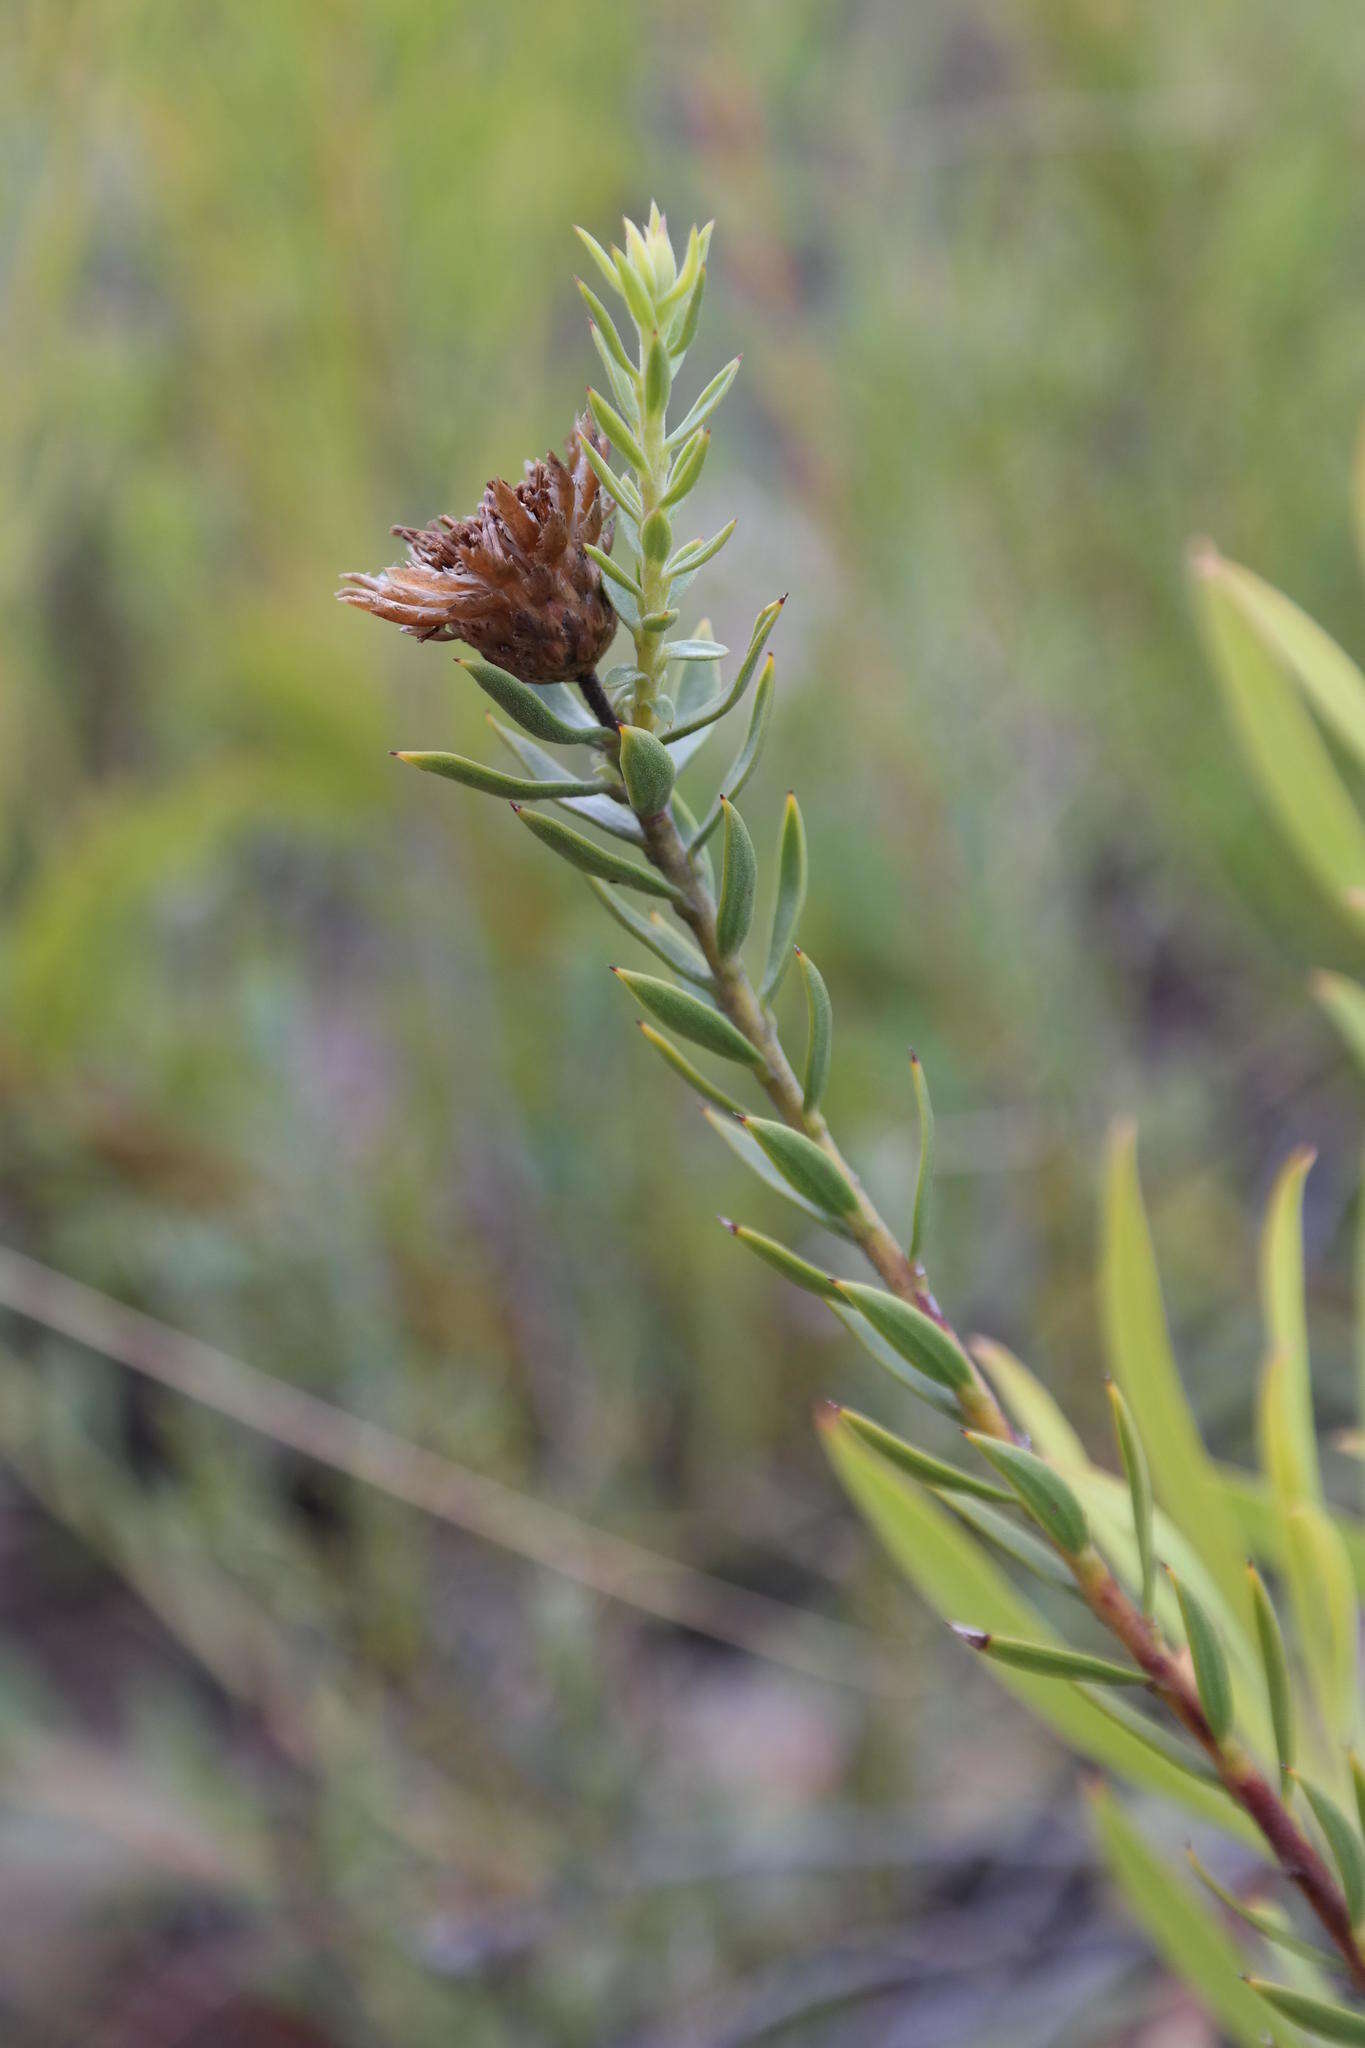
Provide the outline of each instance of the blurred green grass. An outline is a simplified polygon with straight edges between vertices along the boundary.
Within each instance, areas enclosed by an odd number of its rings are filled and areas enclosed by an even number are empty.
[[[217,1902],[198,1934],[229,1997],[273,1987],[334,2040],[598,2041],[637,2029],[886,1903],[805,1883],[745,1916],[704,1887],[682,1907],[608,1911],[511,1982],[495,1967],[504,1916],[700,1825],[735,1843],[803,1814],[945,1796],[950,1820],[982,1809],[950,1761],[986,1725],[1005,1759],[986,1805],[1035,1799],[1058,1767],[891,1589],[821,1470],[808,1409],[828,1389],[887,1405],[835,1331],[738,1260],[712,1219],[720,1207],[767,1221],[684,1097],[660,1081],[604,969],[618,941],[496,806],[400,775],[390,746],[482,746],[481,716],[443,654],[377,632],[330,602],[338,571],[384,560],[388,523],[472,504],[483,478],[563,438],[590,371],[570,234],[658,196],[675,222],[716,216],[716,257],[698,366],[744,349],[697,513],[741,530],[698,593],[732,646],[759,604],[786,587],[775,732],[749,810],[771,839],[787,783],[800,789],[815,861],[806,938],[836,997],[835,1120],[890,1206],[906,1209],[913,1159],[906,1043],[923,1053],[939,1103],[944,1179],[931,1252],[943,1295],[1033,1359],[1098,1432],[1091,1197],[1108,1116],[1138,1113],[1176,1317],[1199,1402],[1225,1449],[1241,1447],[1254,1334],[1250,1219],[1277,1157],[1301,1137],[1322,1143],[1311,1216],[1325,1400],[1343,1415],[1350,1378],[1344,1233],[1355,1177],[1356,1089],[1302,990],[1308,964],[1350,957],[1266,826],[1222,728],[1188,616],[1181,551],[1207,530],[1359,648],[1365,619],[1345,508],[1365,331],[1359,68],[1339,5],[1007,4],[424,8],[405,0],[288,0],[269,9],[17,0],[0,25],[0,606],[0,1231],[6,1241],[419,1442],[728,1577],[912,1640],[916,1716],[675,1638],[257,1443],[15,1320],[0,1445],[19,1469],[5,1514],[27,1568],[4,1616],[6,1722],[25,1793],[5,1826],[33,1863],[58,1860],[7,2021],[26,2048],[107,2007],[114,2042],[188,1889]],[[234,1701],[177,1644],[176,1611],[233,1640],[239,1602],[284,1659],[283,1701],[249,1668]],[[106,1871],[82,1861],[93,1831],[43,1805],[75,1754],[123,1785],[130,1835]],[[137,1556],[186,1574],[161,1631],[118,1589]],[[137,1837],[138,1787],[174,1811],[207,1877]],[[424,1806],[429,1773],[443,1783],[435,1845],[380,1823]],[[470,1927],[461,1969],[431,1970],[423,1929]]]

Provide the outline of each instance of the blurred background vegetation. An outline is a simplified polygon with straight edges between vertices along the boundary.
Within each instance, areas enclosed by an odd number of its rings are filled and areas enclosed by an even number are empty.
[[[492,804],[400,773],[390,746],[482,747],[481,711],[449,662],[332,604],[337,572],[388,560],[387,525],[472,506],[484,477],[562,440],[590,371],[571,222],[610,236],[624,207],[718,221],[698,373],[744,349],[697,506],[698,530],[742,522],[705,588],[720,638],[741,645],[758,604],[786,588],[776,727],[749,813],[774,831],[782,789],[799,788],[815,861],[805,935],[837,1002],[832,1119],[892,1211],[905,1211],[914,1159],[905,1045],[925,1056],[942,1121],[933,1274],[958,1321],[1013,1342],[1100,1438],[1091,1208],[1104,1124],[1134,1111],[1186,1370],[1215,1444],[1244,1451],[1254,1350],[1253,1216],[1291,1142],[1320,1144],[1308,1210],[1324,1420],[1350,1410],[1349,1255],[1360,1093],[1303,987],[1310,964],[1359,964],[1267,825],[1223,729],[1186,603],[1183,546],[1206,530],[1359,650],[1365,615],[1346,507],[1365,346],[1362,77],[1339,3],[987,0],[438,6],[407,0],[11,0],[0,18],[0,1241],[171,1326],[570,1516],[696,1568],[683,1627],[514,1554],[518,1540],[598,1578],[608,1562],[501,1500],[513,1549],[472,1534],[455,1474],[445,1522],[167,1391],[29,1317],[0,1313],[0,2013],[13,2048],[259,2044],[978,2043],[1210,2038],[1103,1905],[1072,1815],[1071,1768],[899,1591],[823,1468],[808,1416],[824,1391],[890,1410],[836,1325],[733,1252],[713,1212],[773,1220],[630,1028],[595,905]]]

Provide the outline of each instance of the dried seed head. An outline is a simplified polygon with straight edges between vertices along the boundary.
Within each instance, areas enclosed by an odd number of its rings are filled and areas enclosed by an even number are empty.
[[[446,515],[424,528],[396,527],[391,530],[408,544],[408,560],[372,575],[347,574],[337,597],[424,639],[459,639],[527,684],[569,681],[592,670],[610,645],[618,623],[597,566],[585,552],[585,543],[610,547],[612,529],[597,479],[585,456],[578,436],[589,433],[601,453],[606,444],[587,417],[579,420],[564,461],[553,453],[527,465],[523,481],[514,488],[500,477],[489,481],[477,512],[461,521]]]

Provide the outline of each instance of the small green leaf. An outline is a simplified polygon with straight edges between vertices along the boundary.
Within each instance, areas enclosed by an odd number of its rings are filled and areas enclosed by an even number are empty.
[[[548,708],[534,689],[495,665],[473,657],[457,657],[457,663],[500,708],[534,738],[552,744],[566,744],[605,747],[611,743],[611,737],[603,728],[576,725],[558,716]]]
[[[616,504],[638,525],[644,515],[642,502],[637,489],[631,480],[614,472],[587,432],[580,429],[579,445],[586,459],[600,482]]]
[[[738,523],[737,518],[733,518],[708,540],[696,540],[681,547],[665,562],[663,574],[670,580],[683,576],[690,576],[721,551],[735,531]]]
[[[1289,1506],[1285,1512],[1286,1572],[1298,1624],[1300,1648],[1311,1677],[1324,1724],[1332,1735],[1343,1740],[1353,1728],[1357,1699],[1358,1611],[1353,1572],[1341,1537],[1323,1508],[1304,1500]]]
[[[670,900],[678,900],[678,891],[654,870],[633,863],[556,820],[513,804],[513,809],[518,818],[542,843],[579,870],[600,880]]]
[[[841,1171],[815,1141],[779,1122],[750,1116],[745,1118],[744,1126],[789,1184],[824,1211],[845,1219],[858,1213],[859,1196]]]
[[[775,995],[790,963],[795,935],[804,904],[807,882],[807,853],[804,826],[794,793],[789,791],[786,799],[779,850],[777,891],[767,964],[760,987],[761,1001],[768,1002]]]
[[[659,503],[667,510],[682,501],[695,486],[701,474],[708,453],[711,438],[709,432],[703,429],[694,434],[680,450],[670,469],[666,487]]]
[[[1352,1923],[1357,1924],[1365,1911],[1365,1850],[1354,1826],[1340,1807],[1321,1787],[1296,1772],[1292,1775],[1301,1788],[1321,1829],[1337,1868]]]
[[[675,361],[679,361],[690,347],[698,328],[705,290],[706,272],[704,267],[699,271],[687,302],[674,316],[669,329],[669,347]]]
[[[1141,1572],[1141,1603],[1143,1614],[1151,1617],[1155,1582],[1155,1557],[1153,1537],[1154,1503],[1150,1476],[1144,1451],[1130,1410],[1117,1384],[1111,1379],[1106,1383],[1121,1461],[1129,1489]]]
[[[1170,1572],[1171,1583],[1175,1586],[1193,1666],[1196,1689],[1213,1737],[1220,1745],[1231,1731],[1233,1716],[1233,1698],[1227,1662],[1221,1641],[1203,1606],[1185,1584]]]
[[[584,543],[584,551],[609,580],[628,592],[638,601],[642,596],[642,588],[637,578],[626,569],[620,561],[593,543]]]
[[[666,512],[657,507],[646,516],[641,528],[640,535],[641,552],[646,560],[655,564],[665,562],[672,547],[672,528]]]
[[[697,1093],[720,1110],[736,1118],[744,1116],[744,1107],[699,1072],[673,1044],[642,1018],[638,1027],[647,1041],[673,1070]]]
[[[831,1299],[829,1307],[844,1328],[870,1357],[895,1380],[927,1405],[959,1426],[961,1422],[961,1408],[954,1394],[914,1366],[859,1313],[841,1299]]]
[[[1247,1976],[1245,1984],[1278,2013],[1320,2039],[1342,2044],[1365,2044],[1365,2010],[1348,2008],[1314,1995],[1253,1976]]]
[[[1083,1472],[1089,1463],[1084,1445],[1054,1399],[1035,1376],[1008,1348],[992,1339],[974,1335],[969,1349],[1031,1446],[1056,1466]]]
[[[737,356],[728,363],[712,378],[682,421],[665,437],[664,446],[668,451],[680,445],[707,420],[723,400],[739,370],[741,358]]]
[[[1256,1632],[1263,1668],[1282,1786],[1294,1762],[1295,1747],[1292,1685],[1286,1651],[1278,1619],[1271,1598],[1255,1565],[1248,1562],[1247,1569]]]
[[[596,422],[618,453],[624,456],[638,471],[647,472],[650,464],[639,441],[619,412],[597,391],[590,387],[588,393],[588,403]]]
[[[664,737],[670,745],[688,738],[694,733],[718,721],[737,705],[748,686],[768,638],[779,617],[786,601],[784,597],[769,604],[758,615],[749,646],[730,689],[672,728]]]
[[[607,351],[621,372],[633,381],[638,377],[637,369],[626,350],[610,314],[604,304],[580,277],[575,279],[576,283]]]
[[[651,289],[637,264],[633,263],[622,250],[614,247],[612,252],[619,288],[629,308],[633,320],[642,338],[653,329],[657,316]]]
[[[731,1021],[700,998],[655,977],[615,967],[611,971],[643,1007],[662,1024],[705,1049],[756,1070],[763,1065],[761,1056]]]
[[[1310,1148],[1299,1148],[1279,1172],[1269,1202],[1261,1241],[1260,1274],[1262,1302],[1269,1349],[1284,1361],[1276,1413],[1276,1430],[1281,1435],[1276,1454],[1287,1463],[1288,1489],[1296,1498],[1322,1500],[1309,1370],[1302,1245],[1302,1209],[1305,1181],[1316,1156]]]
[[[603,906],[616,921],[677,973],[696,984],[709,987],[711,983],[710,969],[703,956],[682,933],[674,930],[657,911],[651,911],[647,917],[619,898],[602,882],[590,877],[589,884]]]
[[[628,804],[608,794],[599,787],[599,794],[580,797],[561,797],[554,800],[573,816],[585,819],[609,834],[638,847],[644,843],[640,825]],[[489,713],[486,722],[501,744],[538,784],[537,790],[559,779],[559,762],[526,735],[502,724]]]
[[[833,1277],[800,1257],[778,1242],[725,1218],[720,1218],[722,1224],[735,1238],[785,1277],[804,1289],[827,1298],[837,1291],[838,1283]]]
[[[1147,1683],[1145,1675],[1138,1669],[1062,1646],[1056,1646],[1005,1636],[953,1623],[954,1632],[971,1648],[994,1661],[1040,1675],[1102,1685],[1140,1686]]]
[[[746,1127],[745,1120],[721,1116],[708,1110],[703,1112],[712,1128],[750,1171],[769,1188],[822,1228],[835,1234],[852,1239],[851,1229],[845,1221],[819,1208],[798,1191],[777,1169]]]
[[[1042,1459],[1022,1446],[968,1431],[968,1439],[1008,1482],[1028,1511],[1066,1556],[1079,1556],[1086,1548],[1090,1539],[1086,1515],[1069,1484]]]
[[[579,226],[575,226],[574,232],[599,269],[603,277],[615,289],[620,290],[620,280],[615,267],[607,253],[589,232]]]
[[[701,824],[697,826],[689,842],[689,850],[694,853],[708,840],[722,816],[722,796],[734,800],[741,792],[756,766],[767,731],[774,695],[775,658],[770,654],[765,662],[757,685],[746,736],[730,767],[721,778],[720,791]]]
[[[1365,762],[1365,676],[1351,657],[1298,605],[1252,572],[1220,557],[1213,572],[1228,600],[1236,607],[1265,650],[1294,676],[1318,713],[1361,762]]]
[[[796,953],[805,988],[808,1014],[808,1039],[803,1074],[803,1107],[808,1115],[816,1110],[822,1101],[830,1070],[832,1050],[832,1004],[824,979],[809,956],[798,947]]]
[[[508,799],[558,798],[601,794],[601,784],[596,781],[561,779],[546,781],[534,776],[516,777],[455,754],[439,752],[398,752],[395,757],[406,764],[457,782],[481,792]]]
[[[748,935],[752,920],[757,876],[757,863],[752,841],[742,818],[732,803],[723,797],[724,834],[721,883],[716,922],[716,939],[721,956],[728,960],[738,953]]]
[[[932,1104],[926,1078],[919,1058],[912,1049],[910,1055],[911,1073],[918,1113],[920,1144],[912,1211],[912,1223],[908,1253],[911,1263],[917,1263],[921,1257],[934,1169],[934,1146],[935,1130]]]
[[[1351,1749],[1348,1753],[1348,1761],[1359,1822],[1362,1832],[1365,1833],[1365,1766],[1355,1751]]]
[[[663,414],[672,386],[672,368],[668,351],[659,333],[655,331],[652,337],[646,362],[644,384],[644,402],[647,412],[657,417]]]
[[[905,1441],[857,1411],[832,1404],[842,1422],[874,1450],[914,1478],[938,1491],[965,1494],[984,1501],[1009,1502],[1013,1497],[1008,1490],[979,1479]]]
[[[632,808],[641,817],[656,817],[665,810],[674,785],[675,771],[671,756],[654,734],[636,726],[623,723],[620,729],[620,768]]]
[[[839,1285],[842,1296],[852,1307],[856,1308],[901,1356],[932,1380],[956,1393],[972,1384],[972,1366],[950,1335],[922,1311],[889,1292],[863,1283],[844,1282]]]
[[[1321,971],[1312,977],[1312,986],[1317,999],[1343,1039],[1359,1067],[1365,1068],[1365,988],[1355,981],[1336,973]]]
[[[1239,1897],[1217,1881],[1200,1860],[1192,1846],[1187,1845],[1186,1855],[1195,1876],[1220,1903],[1264,1939],[1298,1955],[1319,1963],[1329,1961],[1321,1949],[1300,1938],[1270,1910],[1258,1908]]]
[[[1078,1596],[1075,1580],[1056,1552],[1029,1528],[1021,1526],[1006,1515],[980,1501],[954,1494],[945,1497],[945,1504],[985,1540],[1044,1584],[1054,1589]]]
[[[665,644],[661,651],[663,658],[676,661],[715,661],[724,657],[728,650],[725,646],[711,639],[698,637],[677,640]]]

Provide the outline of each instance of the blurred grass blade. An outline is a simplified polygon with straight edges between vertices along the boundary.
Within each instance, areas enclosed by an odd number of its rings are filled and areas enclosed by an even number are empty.
[[[875,1451],[912,1477],[936,1490],[970,1495],[984,1501],[1012,1503],[1013,1497],[1009,1490],[972,1475],[921,1450],[855,1410],[832,1404],[841,1422]]]
[[[1216,1917],[1146,1844],[1109,1788],[1095,1787],[1089,1796],[1096,1833],[1104,1859],[1132,1915],[1167,1964],[1191,1986],[1238,2048],[1263,2048],[1268,2038],[1280,2048],[1294,2048],[1298,2036],[1278,2021],[1243,1979],[1241,1954]]]
[[[1312,986],[1318,1001],[1339,1033],[1358,1066],[1365,1070],[1365,987],[1356,981],[1340,974],[1323,970],[1313,975]]]
[[[1220,1744],[1231,1731],[1233,1720],[1233,1699],[1230,1675],[1223,1646],[1213,1622],[1193,1591],[1172,1573],[1193,1666],[1196,1689],[1212,1734]]]
[[[1342,1541],[1327,1515],[1312,1503],[1299,1502],[1285,1510],[1286,1572],[1298,1627],[1299,1648],[1310,1677],[1324,1727],[1337,1740],[1346,1741],[1354,1734],[1358,1708],[1357,1673],[1359,1616],[1353,1574]]]
[[[1270,1352],[1279,1358],[1281,1378],[1275,1407],[1276,1458],[1285,1464],[1284,1490],[1294,1498],[1320,1502],[1322,1492],[1310,1385],[1302,1245],[1302,1206],[1305,1181],[1316,1154],[1302,1148],[1291,1156],[1277,1177],[1267,1208],[1260,1249],[1260,1274],[1262,1305]]]
[[[1247,1567],[1257,1639],[1261,1654],[1282,1789],[1295,1757],[1295,1737],[1292,1683],[1281,1629],[1271,1598],[1255,1565],[1249,1562]]]
[[[1214,579],[1227,603],[1235,609],[1266,652],[1294,677],[1320,716],[1361,763],[1365,763],[1365,676],[1349,655],[1300,606],[1252,572],[1222,557],[1198,570]]]
[[[1103,1217],[1102,1290],[1106,1345],[1111,1373],[1125,1396],[1145,1449],[1156,1499],[1200,1552],[1233,1612],[1242,1615],[1247,1596],[1236,1532],[1188,1404],[1171,1349],[1152,1243],[1137,1173],[1135,1132],[1130,1123],[1117,1125],[1111,1134],[1105,1178]]]
[[[993,1339],[977,1336],[971,1339],[969,1348],[1015,1422],[1036,1450],[1060,1467],[1084,1470],[1089,1462],[1081,1440],[1053,1398],[1030,1371],[1011,1351]]]
[[[800,1257],[778,1241],[722,1217],[721,1222],[730,1234],[786,1278],[806,1290],[827,1298],[837,1292],[838,1283],[832,1276]]]
[[[923,1066],[915,1052],[910,1053],[911,1073],[917,1108],[919,1128],[919,1154],[912,1208],[912,1221],[908,1252],[912,1265],[921,1259],[933,1178],[935,1126],[931,1099]]]
[[[618,980],[660,1024],[717,1055],[755,1069],[762,1065],[759,1054],[734,1024],[699,997],[652,976],[616,967],[612,969]]]
[[[796,955],[802,976],[807,1002],[808,1026],[807,1045],[802,1077],[804,1110],[809,1114],[819,1108],[827,1084],[832,1054],[832,1004],[825,981],[809,956],[797,947]]]
[[[748,1117],[743,1111],[739,1117],[717,1115],[709,1111],[703,1111],[709,1124],[741,1161],[768,1187],[824,1229],[846,1238],[852,1236],[849,1227],[838,1217],[831,1214],[801,1193],[777,1168],[747,1127]]]
[[[1192,1846],[1187,1845],[1186,1854],[1192,1870],[1203,1886],[1229,1911],[1250,1927],[1263,1939],[1316,1963],[1331,1962],[1320,1948],[1298,1936],[1270,1910],[1259,1908],[1242,1899],[1218,1882],[1200,1859]]]
[[[1319,2039],[1335,2043],[1365,2044],[1365,2011],[1358,2007],[1351,2009],[1315,1995],[1254,1976],[1246,1978],[1247,1986],[1278,2014]]]
[[[1069,1648],[1009,1637],[955,1623],[954,1632],[975,1651],[992,1661],[1043,1676],[1108,1686],[1142,1686],[1148,1682],[1141,1670]]]
[[[757,873],[757,863],[752,841],[742,818],[732,803],[722,796],[721,803],[724,820],[724,834],[720,891],[716,917],[716,938],[721,956],[728,960],[739,952],[749,932],[753,915]]]
[[[1156,1563],[1153,1536],[1154,1504],[1150,1476],[1144,1451],[1130,1410],[1117,1383],[1110,1379],[1107,1388],[1121,1460],[1131,1499],[1134,1531],[1140,1563],[1141,1587],[1140,1601],[1143,1613],[1150,1616],[1153,1608]]]
[[[535,776],[513,776],[453,753],[400,751],[394,757],[405,764],[454,781],[483,793],[506,799],[555,799],[565,797],[601,795],[601,784],[595,781],[564,779],[546,782]]]
[[[1089,1529],[1084,1510],[1068,1483],[1037,1455],[1023,1447],[968,1431],[967,1438],[1008,1482],[1029,1513],[1065,1554],[1077,1557],[1089,1544]]]
[[[1287,841],[1336,907],[1346,908],[1349,891],[1365,882],[1365,826],[1298,691],[1246,613],[1240,592],[1215,549],[1204,545],[1192,559],[1198,608],[1210,659],[1222,687],[1225,703],[1251,769]]]
[[[812,1140],[777,1121],[749,1116],[744,1119],[744,1126],[781,1175],[799,1193],[815,1204],[823,1213],[846,1219],[858,1214],[859,1202],[856,1191],[827,1154]]]
[[[675,931],[656,911],[645,915],[623,900],[603,881],[590,876],[589,886],[612,918],[677,973],[693,983],[708,987],[711,983],[710,970],[703,956],[681,932]]]
[[[919,1371],[956,1393],[972,1384],[971,1364],[950,1335],[919,1309],[884,1290],[863,1283],[842,1282],[841,1297],[862,1314],[887,1342]]]
[[[514,804],[512,808],[520,821],[548,848],[577,869],[599,880],[669,900],[678,900],[678,894],[673,885],[651,868],[632,862],[554,819]]]
[[[1295,1777],[1321,1829],[1340,1877],[1352,1923],[1358,1924],[1365,1910],[1365,1849],[1353,1823],[1324,1789],[1296,1772]]]
[[[944,1621],[970,1613],[982,1629],[1045,1642],[1052,1634],[1037,1609],[1017,1591],[962,1523],[919,1484],[893,1468],[831,1416],[821,1416],[821,1438],[839,1476],[911,1585]],[[1260,1841],[1251,1824],[1220,1790],[1183,1770],[1072,1686],[996,1664],[991,1673],[1076,1752],[1141,1788],[1161,1794],[1190,1814],[1219,1825],[1251,1847]]]
[[[708,1102],[732,1117],[743,1117],[743,1106],[699,1072],[673,1044],[646,1021],[641,1019],[638,1027],[646,1040],[664,1060],[691,1088]]]
[[[777,991],[793,956],[793,943],[804,904],[807,884],[807,848],[803,821],[794,793],[789,791],[784,809],[779,849],[777,892],[768,957],[759,992],[762,1000],[767,1003]]]

